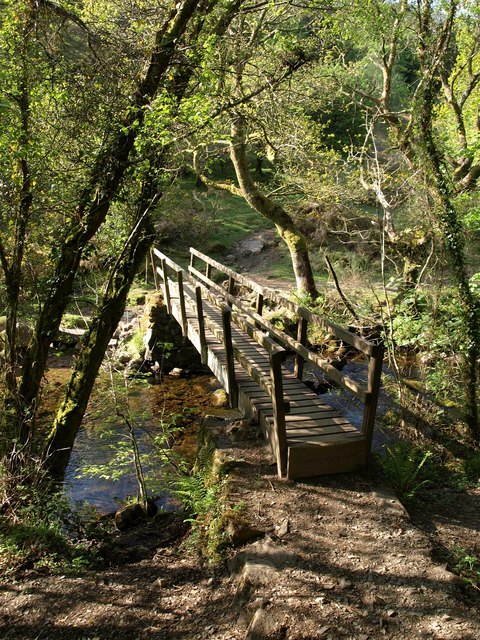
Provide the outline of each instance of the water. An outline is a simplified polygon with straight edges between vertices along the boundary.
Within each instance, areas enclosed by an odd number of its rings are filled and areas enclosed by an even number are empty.
[[[152,492],[157,498],[157,505],[167,510],[174,506],[161,481],[163,462],[152,453],[155,449],[152,442],[162,436],[164,426],[174,419],[187,434],[192,431],[202,415],[208,410],[212,391],[219,387],[213,376],[204,375],[186,379],[173,378],[166,376],[160,384],[152,384],[146,381],[130,382],[128,389],[128,412],[126,407],[123,377],[119,374],[115,381],[117,401],[114,401],[110,380],[100,377],[75,442],[65,476],[65,493],[72,502],[87,502],[102,513],[109,513],[119,508],[129,496],[136,496],[138,492],[128,431],[124,419],[116,414],[116,404],[129,418],[134,425],[134,433],[138,444],[147,481],[152,486]],[[181,448],[184,455],[186,446]]]

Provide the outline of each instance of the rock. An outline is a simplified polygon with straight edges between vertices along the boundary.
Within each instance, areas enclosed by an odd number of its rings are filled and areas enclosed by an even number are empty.
[[[225,390],[223,389],[218,389],[212,394],[211,399],[212,405],[216,407],[224,407],[228,405],[228,396]]]
[[[251,525],[249,521],[238,515],[237,517],[227,517],[227,521],[224,525],[225,532],[230,543],[234,547],[242,546],[264,536],[265,532]]]
[[[241,420],[236,420],[228,425],[226,428],[226,433],[229,435],[238,436],[239,438],[246,439],[254,437],[256,438],[256,433],[255,429],[253,429],[250,421],[246,419],[239,419]]]
[[[135,503],[126,506],[119,510],[115,514],[115,523],[117,528],[121,531],[123,531],[144,521],[146,517],[145,511],[139,503]]]
[[[280,524],[278,527],[277,531],[277,535],[278,537],[282,537],[289,533],[290,529],[290,524],[288,519],[284,519]]]
[[[262,251],[265,245],[263,241],[259,239],[248,239],[240,242],[240,249],[242,254],[245,255],[251,254],[255,255],[259,255]]]
[[[265,611],[267,610],[260,608],[255,613],[246,632],[245,640],[280,640],[281,637],[285,637],[283,631],[285,630],[279,628],[277,617],[274,612]]]
[[[170,371],[168,375],[171,377],[180,378],[184,374],[184,370],[178,367],[175,367]]]

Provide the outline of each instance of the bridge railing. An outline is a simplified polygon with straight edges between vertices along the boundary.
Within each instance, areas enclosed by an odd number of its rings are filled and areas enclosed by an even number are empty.
[[[223,345],[226,364],[226,388],[232,406],[238,406],[238,390],[236,382],[234,361],[237,361],[248,374],[271,398],[273,413],[273,429],[266,435],[275,455],[279,472],[285,471],[287,458],[287,447],[285,423],[285,413],[289,411],[289,404],[283,400],[283,385],[281,368],[286,356],[285,349],[261,331],[242,314],[235,312],[225,299],[222,288],[216,289],[188,278],[188,274],[158,249],[154,249],[155,271],[160,278],[165,304],[169,313],[175,315],[173,299],[178,306],[184,335],[195,339],[187,321],[187,306],[195,312],[197,322],[199,347],[203,363],[208,363],[207,344],[205,330],[208,329]],[[268,377],[251,359],[247,358],[232,338],[232,323],[256,342],[268,354],[270,369]],[[221,314],[221,324],[216,322],[203,311],[204,299],[219,310]]]
[[[372,342],[289,300],[274,290],[264,287],[193,248],[190,248],[190,261],[189,272],[217,295],[223,297],[229,306],[238,308],[242,314],[249,316],[254,321],[256,326],[266,331],[282,345],[295,351],[295,374],[298,379],[302,380],[304,364],[307,361],[322,369],[328,378],[358,399],[363,405],[362,433],[370,446],[378,401],[384,352],[383,346]],[[368,363],[367,383],[364,385],[351,378],[331,365],[328,360],[309,350],[307,346],[307,332],[309,323],[329,332],[338,340],[349,345],[366,356]],[[268,300],[292,312],[297,320],[297,339],[292,338],[262,316],[264,305]],[[254,308],[242,304],[234,294],[237,285],[244,286],[256,295]],[[214,281],[215,272],[228,281],[225,289]],[[201,270],[196,267],[200,261]]]

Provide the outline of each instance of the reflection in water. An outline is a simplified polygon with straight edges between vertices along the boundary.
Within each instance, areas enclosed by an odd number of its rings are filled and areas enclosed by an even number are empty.
[[[117,416],[110,381],[101,377],[97,385],[73,448],[65,478],[65,493],[73,502],[86,501],[100,512],[105,513],[115,511],[128,496],[137,496],[137,486],[128,438],[128,431],[122,418]],[[175,415],[183,429],[192,426],[209,406],[212,391],[219,387],[216,379],[206,374],[188,379],[165,377],[161,384],[154,385],[144,381],[130,381],[128,389],[128,410],[135,426],[135,433],[141,454],[146,456],[152,449],[153,438],[162,433],[162,423],[170,421],[170,416]],[[118,405],[125,411],[125,393],[123,376],[119,375],[115,382]],[[167,510],[171,506],[168,494],[161,492],[157,504]],[[151,476],[159,476],[159,469],[146,466],[144,470]],[[86,469],[98,468],[95,475],[85,474]]]

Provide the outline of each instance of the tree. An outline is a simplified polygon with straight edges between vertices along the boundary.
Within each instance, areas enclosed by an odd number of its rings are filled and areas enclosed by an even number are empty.
[[[42,380],[47,366],[48,349],[57,332],[86,249],[102,225],[119,195],[130,188],[134,194],[143,178],[144,190],[150,191],[155,179],[148,170],[155,165],[157,172],[163,170],[145,156],[145,122],[155,114],[157,131],[167,132],[195,65],[181,65],[181,59],[199,45],[206,32],[222,31],[242,5],[242,0],[221,3],[216,1],[188,0],[172,5],[168,2],[159,5],[143,34],[150,53],[146,58],[144,48],[126,53],[120,64],[129,70],[112,99],[110,93],[96,95],[90,62],[99,60],[102,52],[114,53],[98,32],[66,4],[58,4],[47,0],[17,3],[7,0],[9,13],[2,26],[6,35],[13,34],[20,56],[23,73],[5,79],[19,98],[17,107],[8,104],[7,113],[13,124],[7,134],[20,140],[20,154],[5,163],[7,174],[13,162],[22,169],[22,178],[5,190],[19,203],[16,221],[19,237],[26,237],[33,207],[40,212],[50,206],[50,191],[45,187],[32,194],[30,185],[44,181],[45,165],[39,162],[33,175],[24,159],[25,151],[33,148],[37,138],[40,146],[49,135],[56,141],[47,157],[48,177],[60,191],[57,205],[62,207],[63,229],[57,224],[50,248],[51,269],[45,293],[41,298],[34,335],[25,356],[18,390],[11,375],[11,384],[16,404],[9,403],[3,417],[4,451],[11,454],[31,443]],[[92,382],[124,305],[127,292],[135,271],[153,238],[150,209],[152,201],[139,194],[137,209],[121,255],[110,273],[102,303],[87,334],[63,403],[58,413],[49,441],[49,455],[53,454],[75,433],[86,406]],[[68,74],[57,76],[50,43],[57,47],[56,54],[68,72],[75,66],[76,75],[73,89],[86,91],[85,104],[94,97],[94,108],[83,113],[91,117],[86,126],[69,129],[61,124],[61,117],[55,118],[53,124],[42,120],[42,109],[53,104],[58,111],[70,114],[71,86],[67,85]],[[67,140],[73,143],[78,171],[70,175],[60,173],[69,157],[64,145]],[[15,308],[21,292],[18,286],[9,300],[9,324],[15,326]],[[36,46],[46,71],[40,78],[28,47]],[[3,249],[1,254],[6,281],[10,278],[8,249]],[[106,2],[95,5],[95,10],[108,12],[114,6]],[[13,244],[17,272],[22,266],[22,258]],[[62,32],[65,22],[80,30]],[[25,114],[39,125],[38,130],[33,128]],[[16,87],[25,85],[25,97]],[[68,49],[73,39],[75,51]],[[107,65],[108,72],[114,76],[111,66]],[[121,23],[121,14],[114,19]],[[5,45],[3,55],[9,54]]]
[[[273,223],[289,251],[298,290],[308,294],[314,299],[318,296],[309,256],[307,242],[286,203],[280,197],[266,194],[264,175],[259,170],[258,158],[268,155],[267,148],[270,142],[268,134],[269,125],[265,104],[277,100],[283,86],[308,63],[311,52],[307,51],[309,11],[290,7],[287,3],[282,7],[272,6],[263,7],[256,15],[241,15],[233,22],[227,50],[223,49],[219,58],[210,60],[209,72],[219,78],[217,88],[218,97],[210,95],[205,99],[211,103],[212,99],[229,99],[233,107],[217,128],[202,134],[198,147],[193,152],[193,168],[206,185],[243,196],[250,206]],[[227,149],[234,169],[237,183],[215,180],[209,176],[203,161],[210,148],[218,151],[222,146]],[[197,100],[205,98],[202,94]]]
[[[476,141],[480,124],[475,113],[475,99],[478,95],[480,54],[477,37],[479,9],[478,2],[458,2],[454,0],[440,4],[426,0],[416,3],[402,2],[373,2],[359,8],[353,15],[354,28],[366,34],[370,41],[363,44],[365,57],[357,54],[356,59],[348,64],[352,73],[368,59],[378,71],[369,86],[358,81],[363,75],[353,73],[343,87],[357,97],[370,120],[370,131],[375,132],[375,122],[383,121],[388,127],[390,137],[410,168],[421,174],[429,191],[429,212],[449,258],[452,279],[456,286],[465,336],[462,348],[466,403],[465,408],[466,420],[473,435],[478,439],[480,435],[478,411],[478,363],[480,344],[480,304],[470,284],[465,247],[465,231],[457,201],[457,193],[474,189],[480,175],[478,168],[480,159]],[[393,93],[395,82],[402,73],[401,54],[407,49],[414,55],[410,61],[410,75],[402,92]],[[381,189],[377,189],[377,197],[382,208],[388,204]]]

